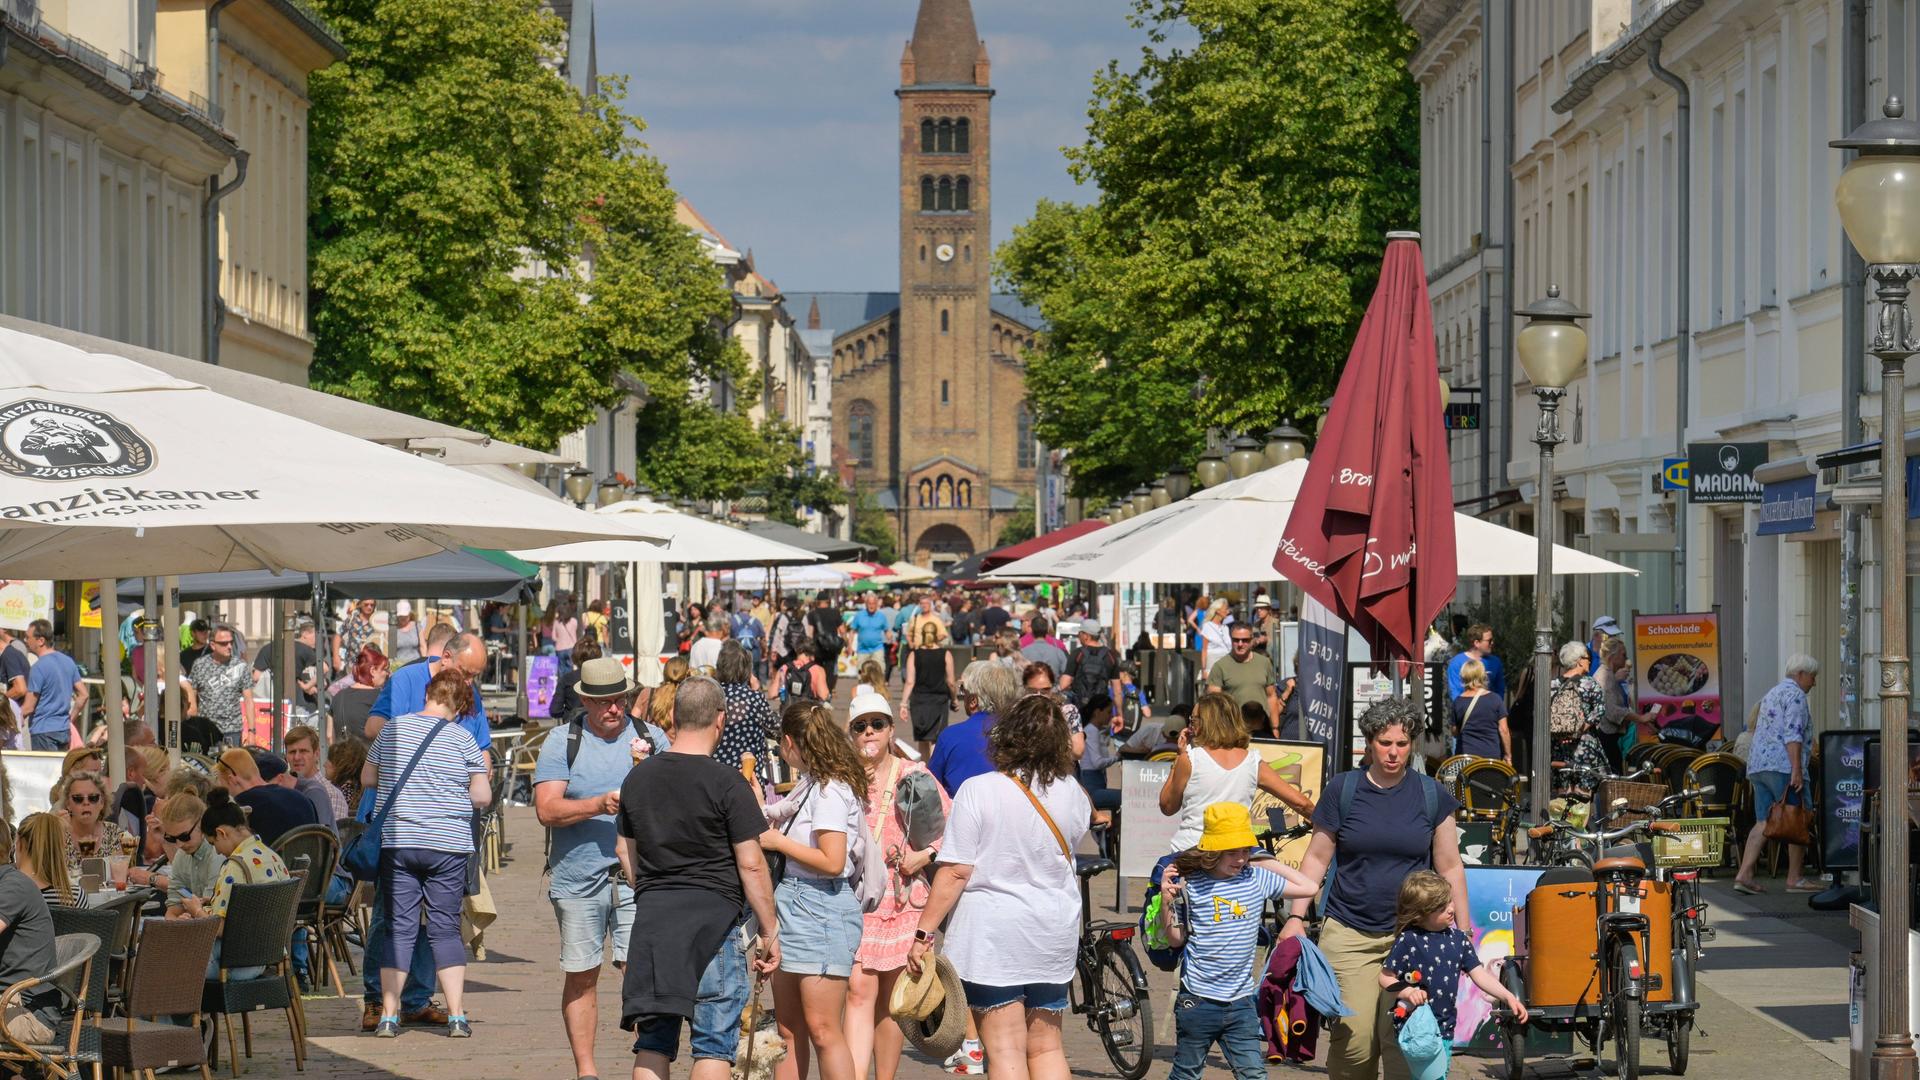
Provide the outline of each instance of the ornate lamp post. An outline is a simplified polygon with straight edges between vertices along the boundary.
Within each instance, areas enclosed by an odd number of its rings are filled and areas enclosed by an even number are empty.
[[[1553,516],[1554,448],[1565,439],[1557,422],[1557,411],[1567,385],[1587,356],[1587,335],[1576,321],[1590,316],[1560,297],[1558,286],[1549,286],[1547,297],[1514,314],[1529,320],[1515,338],[1515,347],[1538,402],[1540,416],[1534,439],[1540,451],[1535,510],[1535,530],[1539,551],[1534,585],[1536,614],[1530,782],[1532,818],[1539,823],[1547,820],[1551,772],[1549,712],[1553,657],[1552,582],[1552,551],[1556,530]]]
[[[1231,450],[1227,457],[1227,462],[1230,475],[1233,479],[1239,479],[1249,475],[1261,468],[1264,462],[1264,456],[1261,442],[1245,434],[1234,437],[1230,444]]]
[[[622,501],[625,495],[623,488],[613,476],[609,475],[601,480],[598,486],[596,497],[596,505],[600,507],[610,506]]]
[[[589,499],[593,495],[594,481],[591,473],[585,468],[577,467],[565,473],[564,486],[567,497],[579,507],[584,508]]]
[[[1135,515],[1143,514],[1152,509],[1154,505],[1151,489],[1145,483],[1137,486],[1130,494],[1130,502]]]
[[[1201,488],[1213,487],[1229,479],[1229,469],[1225,452],[1215,445],[1209,448],[1199,460],[1194,471],[1194,479]]]
[[[1182,466],[1175,466],[1169,470],[1164,479],[1167,493],[1171,501],[1175,502],[1183,500],[1192,492],[1192,477],[1190,471]]]
[[[1869,352],[1881,361],[1881,477],[1883,496],[1879,525],[1882,563],[1881,738],[1876,886],[1880,926],[1877,955],[1870,962],[1878,972],[1879,999],[1870,1069],[1872,1080],[1914,1080],[1917,1070],[1909,1017],[1908,927],[1911,915],[1908,887],[1907,724],[1911,694],[1908,630],[1904,367],[1907,359],[1919,350],[1907,304],[1911,280],[1920,274],[1920,122],[1906,119],[1900,98],[1888,97],[1881,118],[1867,122],[1829,146],[1859,151],[1836,182],[1835,198],[1842,225],[1875,281],[1877,306]]]
[[[1168,479],[1163,476],[1154,481],[1150,486],[1152,506],[1156,508],[1169,505],[1173,500],[1168,489]]]
[[[1307,457],[1306,436],[1291,424],[1290,420],[1282,420],[1280,424],[1266,433],[1263,453],[1265,465],[1269,468]]]

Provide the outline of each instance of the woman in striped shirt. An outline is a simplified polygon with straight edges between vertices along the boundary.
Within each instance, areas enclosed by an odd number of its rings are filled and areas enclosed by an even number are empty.
[[[461,906],[466,892],[468,858],[473,852],[472,814],[490,803],[491,794],[486,766],[474,736],[455,722],[471,706],[475,696],[468,675],[450,665],[429,681],[423,711],[389,720],[373,743],[361,776],[364,787],[377,789],[375,814],[384,812],[377,888],[393,919],[388,954],[380,957],[383,1010],[374,1035],[397,1038],[400,991],[420,927],[420,909],[426,909],[426,931],[448,1010],[449,1037],[469,1037],[472,1031],[462,1008],[466,954],[460,931]],[[418,761],[402,787],[399,781],[417,755]]]

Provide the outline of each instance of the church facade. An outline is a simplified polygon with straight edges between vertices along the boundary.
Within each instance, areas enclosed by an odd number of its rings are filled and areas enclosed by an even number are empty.
[[[968,0],[921,0],[912,38],[902,57],[898,100],[899,288],[897,292],[788,294],[788,307],[810,332],[831,337],[831,459],[853,486],[892,517],[905,559],[937,567],[994,547],[1001,527],[1033,490],[1037,449],[1024,390],[1024,358],[1040,325],[1036,312],[991,291],[991,89],[987,52],[977,33]]]

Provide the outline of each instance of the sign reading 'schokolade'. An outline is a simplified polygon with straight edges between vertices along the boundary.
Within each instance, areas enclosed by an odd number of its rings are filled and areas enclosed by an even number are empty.
[[[1755,470],[1768,461],[1768,448],[1765,442],[1713,442],[1688,444],[1689,477],[1688,500],[1691,504],[1760,503],[1763,498],[1763,486],[1754,476]]]

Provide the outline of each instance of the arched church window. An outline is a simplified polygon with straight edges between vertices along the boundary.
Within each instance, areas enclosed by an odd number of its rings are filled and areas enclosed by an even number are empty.
[[[951,152],[954,148],[953,142],[954,138],[953,125],[950,119],[943,118],[938,122],[937,133],[937,152]]]
[[[1033,428],[1033,415],[1029,405],[1024,401],[1018,406],[1016,419],[1017,459],[1017,467],[1021,469],[1030,469],[1036,466],[1036,446]]]
[[[955,183],[955,209],[964,211],[969,209],[970,197],[970,180],[966,177],[960,177]]]
[[[931,153],[935,151],[935,125],[931,119],[923,119],[920,126],[920,149],[922,153]]]
[[[941,177],[938,182],[935,209],[942,211],[950,211],[954,209],[954,197],[953,182],[950,177]]]
[[[937,505],[933,484],[930,479],[922,478],[916,486],[917,504],[919,508],[927,508]]]
[[[955,488],[954,505],[958,508],[970,508],[972,493],[971,480],[963,478],[956,483]]]
[[[869,401],[857,400],[848,405],[847,440],[848,453],[855,467],[864,468],[872,467],[875,463],[875,408]]]
[[[940,315],[940,332],[944,334],[949,331],[949,311],[946,309],[942,309]]]
[[[936,191],[935,182],[931,176],[920,178],[921,209],[924,212],[936,210]]]
[[[955,121],[954,134],[954,151],[960,153],[969,153],[969,133],[970,125],[969,120],[962,118]]]

